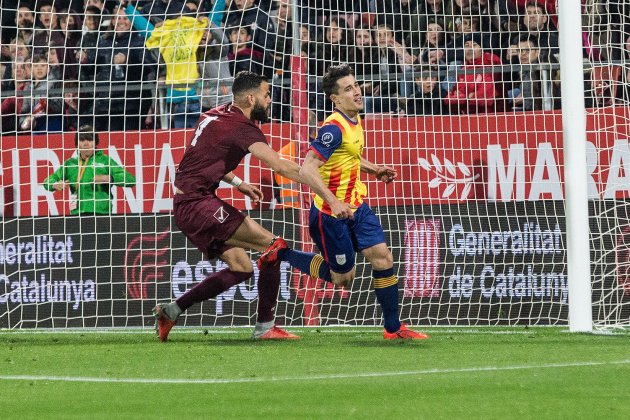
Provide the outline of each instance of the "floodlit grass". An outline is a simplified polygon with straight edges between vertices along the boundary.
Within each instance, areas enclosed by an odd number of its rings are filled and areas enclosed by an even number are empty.
[[[0,331],[0,418],[257,418],[548,418],[630,418],[630,335],[572,334],[557,328],[511,328],[427,329],[432,339],[418,342],[384,342],[379,329],[342,328],[300,329],[289,329],[302,334],[302,340],[287,342],[254,342],[249,339],[250,329],[190,330],[174,329],[169,343],[159,343],[151,332],[38,332]]]

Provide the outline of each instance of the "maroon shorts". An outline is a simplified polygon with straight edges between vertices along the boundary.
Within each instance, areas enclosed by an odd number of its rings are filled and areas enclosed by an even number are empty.
[[[196,247],[209,259],[214,259],[232,247],[225,244],[243,222],[246,216],[235,208],[213,195],[193,198],[189,198],[182,195],[174,195],[174,219],[177,226]]]

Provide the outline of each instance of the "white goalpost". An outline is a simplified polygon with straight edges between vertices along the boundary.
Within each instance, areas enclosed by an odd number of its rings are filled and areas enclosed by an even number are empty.
[[[90,9],[79,2],[58,0],[1,4],[0,117],[0,329],[153,327],[151,309],[158,302],[174,300],[210,274],[225,268],[220,260],[207,261],[176,227],[171,215],[175,172],[200,113],[230,101],[234,73],[244,69],[262,73],[271,81],[271,121],[261,126],[270,145],[284,157],[301,163],[313,137],[334,106],[323,93],[322,78],[329,65],[347,62],[352,67],[364,96],[365,158],[397,169],[399,178],[387,185],[366,177],[367,201],[381,220],[399,280],[399,303],[402,322],[419,326],[562,326],[576,332],[630,328],[630,7],[623,1],[518,0],[344,1],[253,0],[225,2],[206,0],[170,3],[164,10],[151,9],[152,2],[130,2],[120,9],[106,2]],[[288,326],[381,326],[381,313],[372,289],[372,270],[359,253],[355,281],[344,289],[299,273],[283,262],[276,323]],[[298,249],[315,250],[307,229],[311,191],[277,175],[248,154],[235,173],[245,181],[261,187],[266,199],[258,206],[223,182],[216,193]],[[114,162],[82,169],[91,195],[98,190],[108,204],[97,213],[74,214],[75,198],[68,189],[56,191],[44,180],[76,157],[75,135],[84,124],[92,125],[100,137],[97,148]],[[249,280],[186,312],[177,325],[194,327],[249,326],[256,321],[258,272]],[[111,182],[101,189],[92,180],[101,170],[109,174]],[[107,172],[118,165],[132,176],[125,182]]]

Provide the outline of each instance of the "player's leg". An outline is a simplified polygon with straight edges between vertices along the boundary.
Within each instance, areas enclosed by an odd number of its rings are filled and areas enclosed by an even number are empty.
[[[284,240],[275,236],[249,217],[246,217],[244,221],[226,243],[233,246],[238,246],[263,252],[257,263],[260,269],[267,265],[273,265],[278,261],[288,261],[292,266],[309,275],[330,281],[330,271],[328,266],[320,255],[290,249]]]
[[[353,226],[353,238],[361,252],[370,263],[373,270],[373,284],[375,295],[382,309],[384,321],[384,337],[388,339],[397,338],[411,338],[418,339],[427,338],[426,335],[409,330],[405,325],[400,323],[398,304],[398,280],[393,267],[393,257],[385,242],[384,233],[379,220],[367,204],[363,204],[355,213],[355,222]]]
[[[182,295],[177,300],[167,304],[158,304],[154,309],[154,313],[157,319],[156,326],[157,332],[161,341],[167,341],[169,332],[175,324],[179,316],[185,311],[193,305],[215,297],[237,284],[241,283],[251,277],[253,273],[253,267],[250,259],[246,252],[241,248],[229,248],[218,257],[229,266],[220,271],[211,274],[199,283]]]
[[[312,238],[323,256],[312,257],[311,273],[320,273],[318,277],[324,278],[321,274],[322,271],[329,272],[329,280],[336,285],[344,285],[350,283],[354,278],[356,269],[355,266],[355,256],[356,250],[353,243],[349,226],[352,222],[348,220],[337,219],[320,211],[314,205],[311,209],[309,219],[309,230]],[[301,261],[295,261],[296,265]]]
[[[262,267],[259,272],[258,289],[258,306],[257,321],[252,336],[253,339],[268,340],[276,340],[299,339],[300,337],[284,330],[275,325],[275,307],[276,307],[281,275],[280,270],[280,261],[273,264],[269,264]]]

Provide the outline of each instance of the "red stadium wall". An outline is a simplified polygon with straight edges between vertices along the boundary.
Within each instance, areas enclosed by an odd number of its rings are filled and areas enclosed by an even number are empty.
[[[366,157],[370,160],[395,167],[399,173],[399,181],[389,185],[367,180],[372,205],[455,204],[468,200],[527,201],[563,198],[561,113],[551,112],[451,117],[397,117],[383,116],[366,118]],[[145,213],[169,211],[171,207],[173,177],[176,166],[183,154],[188,136],[186,131],[103,133],[99,146],[137,177],[136,187],[131,189],[115,189],[115,212],[120,213]],[[2,199],[5,216],[42,216],[68,213],[67,194],[46,192],[41,185],[42,180],[75,152],[73,134],[2,137],[1,170]],[[629,108],[606,108],[593,111],[587,116],[588,190],[590,198],[628,198],[630,194],[630,147],[628,143]],[[262,167],[254,158],[247,158],[236,173],[244,179],[263,186],[266,197],[271,197],[271,171]],[[263,126],[273,148],[277,150],[291,138],[291,127],[288,123]],[[235,195],[233,203],[241,209],[251,208],[250,203]],[[233,189],[226,187],[219,190],[220,196],[232,198]]]

